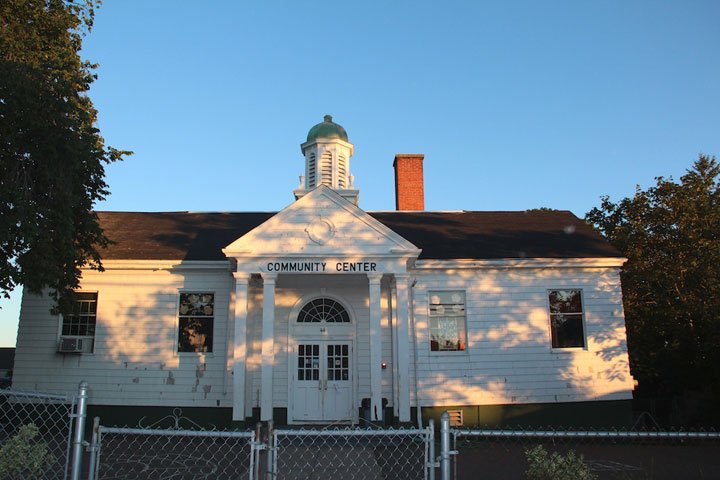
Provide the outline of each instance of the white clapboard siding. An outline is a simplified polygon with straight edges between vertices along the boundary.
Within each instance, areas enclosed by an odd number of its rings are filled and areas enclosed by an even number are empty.
[[[619,279],[617,268],[479,269],[410,272],[417,281],[409,293],[412,313],[409,325],[410,405],[470,405],[622,399],[630,398],[633,381],[628,369],[626,337]],[[23,299],[14,382],[15,389],[73,392],[81,379],[90,382],[92,404],[232,407],[232,342],[235,324],[229,322],[234,282],[229,270],[136,270],[109,268],[105,273],[86,272],[81,290],[99,292],[95,352],[90,355],[56,354],[59,318],[49,313],[50,299],[26,293]],[[354,340],[355,408],[370,395],[368,280],[366,275],[333,275],[280,275],[277,282],[273,378],[273,407],[289,406],[289,352],[294,344],[293,322],[303,302],[322,294],[337,298],[349,307],[354,324],[350,333]],[[214,352],[206,354],[176,354],[178,292],[183,291],[215,291]],[[428,322],[428,291],[458,289],[466,293],[467,350],[463,352],[430,352]],[[554,288],[583,289],[587,349],[551,349],[547,291]],[[262,280],[254,276],[248,287],[247,345],[245,402],[247,415],[259,405],[261,380]],[[382,394],[393,406],[393,338],[391,286],[387,275],[381,286],[381,359],[389,365],[382,373]]]
[[[413,310],[417,333],[418,359],[416,371],[420,405],[470,405],[622,399],[630,399],[633,383],[628,366],[625,328],[618,272],[616,268],[579,268],[529,269],[482,269],[417,275],[418,282],[413,290],[414,305]],[[453,289],[465,291],[468,347],[465,352],[429,352],[428,291]],[[582,289],[583,295],[587,349],[551,349],[547,293],[548,289]]]
[[[17,348],[18,361],[14,377],[14,388],[64,392],[74,392],[82,379],[90,383],[90,404],[106,404],[176,406],[232,406],[226,383],[227,331],[229,300],[232,278],[228,271],[121,270],[109,268],[104,272],[86,271],[83,277],[80,291],[98,291],[98,302],[94,351],[90,354],[60,354],[56,352],[60,318],[49,313],[51,302],[47,296],[24,294]],[[210,353],[176,353],[179,291],[215,292],[214,333],[214,351]]]

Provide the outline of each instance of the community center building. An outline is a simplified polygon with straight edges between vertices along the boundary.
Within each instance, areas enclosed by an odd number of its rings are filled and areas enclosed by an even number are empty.
[[[423,154],[399,154],[394,157],[396,204],[395,211],[367,212],[361,209],[349,166],[354,147],[345,130],[328,116],[311,129],[301,146],[305,168],[293,202],[280,212],[98,212],[101,227],[114,243],[101,252],[104,272],[84,270],[74,312],[64,316],[51,315],[51,298],[25,293],[22,302],[13,380],[13,389],[73,392],[81,380],[88,381],[91,413],[116,419],[118,424],[148,423],[181,407],[184,416],[216,425],[274,419],[277,424],[357,424],[361,422],[416,423],[449,409],[456,424],[571,423],[589,426],[603,417],[629,421],[633,382],[629,370],[619,271],[625,259],[595,231],[568,211],[424,211]]]

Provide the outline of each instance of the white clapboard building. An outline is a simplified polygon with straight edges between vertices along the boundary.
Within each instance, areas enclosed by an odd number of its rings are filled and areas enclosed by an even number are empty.
[[[306,170],[293,202],[278,213],[98,212],[101,226],[115,243],[102,252],[104,272],[85,270],[73,315],[53,316],[49,297],[23,295],[13,381],[16,390],[74,391],[81,380],[89,382],[91,412],[127,424],[159,418],[181,407],[182,415],[215,424],[275,419],[280,424],[387,422],[413,422],[450,410],[456,423],[592,423],[607,417],[621,423],[629,419],[633,382],[629,369],[619,273],[624,257],[569,211],[480,212],[476,211],[424,212],[422,155],[396,155],[396,211],[366,212],[360,208],[349,167],[353,149],[344,129],[328,117],[312,128],[301,146]]]

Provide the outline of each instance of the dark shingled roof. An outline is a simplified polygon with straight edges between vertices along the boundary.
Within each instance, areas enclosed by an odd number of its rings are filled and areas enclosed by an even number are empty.
[[[421,249],[420,259],[556,258],[621,257],[620,253],[590,227],[568,211],[467,212],[367,212],[373,217]],[[219,213],[164,212],[154,213],[131,212],[97,212],[101,225],[108,237],[116,243],[101,251],[104,259],[213,260],[226,259],[221,249],[273,216],[274,212]]]

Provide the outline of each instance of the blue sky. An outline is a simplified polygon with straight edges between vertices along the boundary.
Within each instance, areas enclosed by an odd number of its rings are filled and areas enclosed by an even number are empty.
[[[309,129],[328,113],[346,129],[355,149],[351,168],[364,210],[393,210],[394,202],[392,161],[396,153],[425,153],[426,210],[520,210],[542,207],[570,210],[581,217],[606,195],[617,201],[653,184],[656,176],[680,177],[700,153],[720,156],[720,1],[536,1],[258,2],[106,0],[97,13],[94,30],[84,41],[83,57],[100,65],[90,96],[99,112],[99,126],[107,144],[136,154],[106,169],[111,195],[96,209],[128,211],[277,211],[289,204],[305,165],[299,149]],[[0,299],[0,346],[14,346],[20,300],[17,291],[11,300]]]

